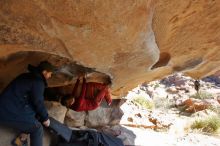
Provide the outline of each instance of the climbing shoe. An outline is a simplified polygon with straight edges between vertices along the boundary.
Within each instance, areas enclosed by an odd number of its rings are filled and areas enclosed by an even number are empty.
[[[12,140],[11,144],[13,145],[11,146],[28,146],[27,138],[26,140],[21,140],[21,138],[20,137],[16,137],[16,138]]]

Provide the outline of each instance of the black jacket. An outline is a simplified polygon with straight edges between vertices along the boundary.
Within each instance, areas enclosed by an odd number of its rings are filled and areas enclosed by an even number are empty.
[[[29,66],[29,71],[28,73],[24,73],[15,78],[7,87],[2,93],[0,96],[0,120],[5,121],[10,121],[25,122],[32,123],[36,121],[36,115],[38,115],[42,121],[46,121],[48,118],[48,113],[45,107],[44,102],[44,91],[46,87],[47,86],[46,81],[42,74],[38,71],[38,69],[32,66]]]

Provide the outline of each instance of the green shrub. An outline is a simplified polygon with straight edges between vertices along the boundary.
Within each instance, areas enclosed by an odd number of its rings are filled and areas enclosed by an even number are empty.
[[[214,112],[220,115],[220,107],[218,106],[210,106],[207,108]]]
[[[151,101],[150,101],[143,97],[135,97],[137,98],[133,99],[133,102],[146,109],[153,109],[154,107],[154,103]]]
[[[166,111],[169,110],[171,107],[172,109],[175,105],[174,104],[174,100],[171,100],[165,97],[164,98],[158,97],[154,97],[153,102],[154,100],[154,106],[156,109],[160,109],[164,111],[165,109]]]
[[[203,131],[203,132],[212,133],[216,133],[220,127],[220,118],[216,116],[211,116],[213,117],[209,117],[206,119],[202,120],[198,120],[194,121],[194,122],[191,126],[192,129],[199,129]]]
[[[158,83],[157,83],[154,85],[154,89],[158,88],[159,86],[160,88],[160,84]]]
[[[209,99],[213,98],[213,95],[210,93],[203,91],[204,92],[201,91],[191,96],[191,98],[200,99]]]

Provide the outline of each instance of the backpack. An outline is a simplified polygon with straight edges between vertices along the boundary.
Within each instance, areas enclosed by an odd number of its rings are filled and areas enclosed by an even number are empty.
[[[56,146],[124,146],[122,140],[111,135],[96,131],[92,130],[73,130],[56,120],[50,117],[50,120],[51,122],[49,127],[52,131],[54,133],[58,136],[58,140]]]
[[[57,146],[124,146],[121,140],[117,138],[110,135],[104,133],[91,130],[73,130],[72,132],[72,136],[70,141],[68,142],[61,138],[58,142]]]

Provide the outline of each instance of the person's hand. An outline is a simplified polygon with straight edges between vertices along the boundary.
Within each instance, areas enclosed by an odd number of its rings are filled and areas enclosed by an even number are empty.
[[[75,100],[75,98],[73,97],[71,97],[65,101],[66,107],[69,108],[74,104]]]
[[[45,121],[44,120],[43,124],[45,127],[49,127],[50,123],[50,120],[49,119]]]

